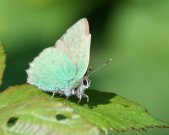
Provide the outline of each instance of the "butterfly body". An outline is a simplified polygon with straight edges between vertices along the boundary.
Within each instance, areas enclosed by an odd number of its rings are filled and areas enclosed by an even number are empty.
[[[27,82],[36,86],[44,91],[53,92],[53,94],[58,93],[66,95],[66,97],[68,97],[72,95],[76,95],[81,101],[82,96],[88,98],[88,96],[84,93],[86,88],[87,89],[90,85],[90,81],[87,76],[85,76],[88,66],[89,63],[90,49],[91,34],[89,32],[89,28],[87,19],[84,18],[80,20],[67,30],[65,34],[57,41],[53,47],[50,47],[45,49],[30,63],[30,67],[26,71],[28,75]]]

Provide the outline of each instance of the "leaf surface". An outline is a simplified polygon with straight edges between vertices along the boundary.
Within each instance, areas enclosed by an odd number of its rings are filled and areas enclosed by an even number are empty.
[[[6,135],[10,134],[13,135],[17,135],[21,134],[25,135],[34,134],[49,135],[47,134],[53,135],[57,134],[58,135],[96,135],[100,134],[100,131],[104,131],[107,134],[109,130],[118,131],[126,131],[131,128],[138,130],[142,129],[145,130],[151,127],[169,127],[166,123],[158,120],[150,115],[145,108],[135,103],[113,93],[102,92],[94,90],[87,90],[87,94],[90,96],[90,101],[87,105],[85,98],[80,104],[77,104],[78,99],[76,97],[72,97],[68,100],[62,97],[55,97],[51,99],[51,94],[43,92],[32,85],[24,84],[25,85],[20,85],[9,88],[0,94],[0,134]]]

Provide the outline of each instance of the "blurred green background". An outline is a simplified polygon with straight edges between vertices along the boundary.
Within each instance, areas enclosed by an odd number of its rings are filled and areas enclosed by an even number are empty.
[[[26,82],[26,75],[25,71],[28,67],[28,63],[32,61],[35,56],[45,48],[54,45],[55,41],[74,23],[81,18],[86,17],[88,18],[92,35],[91,54],[90,65],[95,69],[109,58],[112,58],[112,64],[91,76],[92,82],[91,87],[94,89],[113,92],[128,98],[148,108],[150,113],[162,120],[169,123],[169,0],[87,0],[72,0],[70,1],[58,0],[0,0],[0,40],[6,45],[7,61],[7,67],[5,72],[4,83],[0,90],[2,90],[12,85],[22,84]],[[147,133],[130,132],[125,134],[167,135],[169,134],[169,129],[152,129]]]

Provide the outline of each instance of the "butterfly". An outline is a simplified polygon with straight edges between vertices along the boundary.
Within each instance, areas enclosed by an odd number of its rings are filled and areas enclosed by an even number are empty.
[[[29,69],[26,70],[28,76],[27,81],[27,83],[37,86],[37,87],[46,92],[51,92],[53,93],[52,97],[57,93],[62,94],[60,95],[65,95],[67,98],[72,95],[76,95],[80,102],[82,98],[87,98],[87,102],[89,101],[89,97],[85,94],[85,90],[90,87],[91,81],[90,79],[89,81],[89,77],[93,72],[89,74],[88,73],[88,69],[90,53],[91,35],[89,31],[89,26],[88,22],[86,18],[82,18],[69,28],[61,38],[57,40],[54,46],[45,49],[36,57],[34,59],[29,65],[30,65]]]
[[[85,74],[87,70],[89,62],[90,51],[91,35],[89,31],[89,27],[88,22],[86,18],[83,18],[78,21],[66,31],[66,33],[58,40],[57,41],[53,47],[50,47],[43,50],[39,55],[40,56],[35,57],[33,61],[29,64],[30,66],[28,70],[26,70],[28,76],[27,81],[27,83],[32,84],[36,86],[44,91],[53,93],[53,97],[56,93],[67,95],[65,96],[68,97],[72,95],[75,95],[79,98],[79,102],[84,96],[89,102],[89,97],[84,93],[85,89],[89,88],[91,82],[87,76],[85,76]]]

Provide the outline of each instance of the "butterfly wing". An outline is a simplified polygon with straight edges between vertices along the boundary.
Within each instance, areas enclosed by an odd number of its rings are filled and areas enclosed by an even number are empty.
[[[90,46],[90,42],[91,36],[89,33],[89,28],[88,24],[87,19],[81,19],[66,31],[66,33],[56,42],[55,47],[50,47],[46,49],[43,50],[38,57],[36,57],[30,65],[30,67],[27,71],[28,77],[27,82],[29,83],[37,86],[45,91],[52,91],[68,89],[75,87],[76,83],[83,77],[87,69],[89,61]]]
[[[37,86],[45,91],[48,91],[61,90],[69,87],[70,84],[69,84],[68,80],[70,80],[75,76],[76,68],[72,63],[70,59],[62,52],[56,48],[54,47],[50,47],[45,49],[39,54],[39,56],[34,59],[32,63],[30,63],[30,67],[27,71],[28,77],[27,82],[36,86]]]
[[[83,77],[88,67],[90,54],[90,49],[91,35],[89,32],[89,27],[88,22],[86,18],[84,18],[80,20],[67,30],[65,34],[61,37],[61,39],[57,41],[55,45],[56,47],[57,48],[66,54],[71,60],[74,65],[75,65],[76,69],[76,74],[74,78],[74,79],[78,81],[79,80]]]

